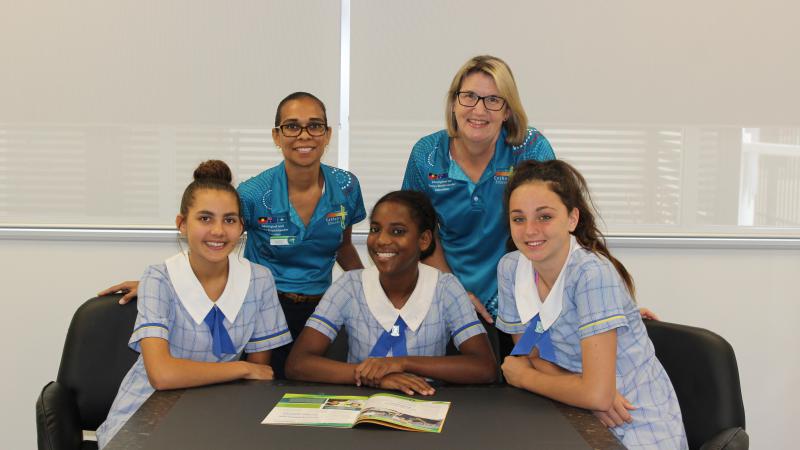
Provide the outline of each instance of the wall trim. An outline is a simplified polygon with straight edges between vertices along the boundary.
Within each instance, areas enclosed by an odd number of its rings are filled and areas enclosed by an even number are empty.
[[[738,236],[688,235],[619,235],[609,234],[606,239],[611,248],[708,249],[755,249],[800,250],[800,236],[792,237],[759,236],[743,237]],[[45,227],[0,227],[0,240],[46,240],[65,241],[168,242],[175,242],[177,230],[169,228],[129,227],[125,228]],[[365,244],[367,233],[363,231],[354,231],[352,240],[357,244]]]

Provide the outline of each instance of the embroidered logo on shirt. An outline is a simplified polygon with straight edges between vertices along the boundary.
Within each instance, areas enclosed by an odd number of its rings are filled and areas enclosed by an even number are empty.
[[[258,217],[257,221],[261,228],[266,230],[271,235],[280,234],[284,234],[289,232],[288,224],[286,216],[264,216],[262,217]]]
[[[506,170],[500,170],[496,171],[494,175],[494,179],[496,184],[507,184],[508,180],[513,174],[514,169],[513,165]]]
[[[428,172],[429,187],[435,192],[439,192],[448,191],[455,186],[455,181],[449,176],[448,172],[438,173]]]
[[[339,210],[326,214],[326,222],[329,224],[334,224],[339,223],[344,231],[345,227],[346,229],[346,224],[345,219],[347,215],[347,211],[343,205],[340,206]]]

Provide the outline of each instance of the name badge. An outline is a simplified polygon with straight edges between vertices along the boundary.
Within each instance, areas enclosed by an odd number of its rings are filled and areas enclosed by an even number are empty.
[[[270,245],[275,246],[286,246],[295,244],[296,236],[270,236]]]

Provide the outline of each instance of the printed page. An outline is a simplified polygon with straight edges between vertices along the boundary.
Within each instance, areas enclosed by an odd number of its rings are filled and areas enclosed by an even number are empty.
[[[339,427],[349,428],[353,426],[368,397],[356,396],[333,396],[298,394],[287,393],[269,413],[261,423],[265,424]]]
[[[368,399],[356,421],[361,422],[381,423],[399,428],[417,431],[440,432],[449,408],[450,402],[420,400],[389,394],[375,394]]]

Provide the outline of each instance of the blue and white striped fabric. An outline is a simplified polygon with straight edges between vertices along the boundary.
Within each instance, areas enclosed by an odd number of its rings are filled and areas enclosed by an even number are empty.
[[[564,268],[565,281],[562,313],[549,329],[555,353],[556,364],[573,373],[582,373],[581,340],[613,329],[617,330],[616,386],[618,391],[638,409],[631,411],[634,422],[610,429],[628,449],[688,449],[679,405],[672,385],[664,369],[657,359],[638,310],[616,270],[609,261],[579,247]],[[497,328],[509,334],[523,334],[528,323],[521,323],[514,296],[514,287],[518,259],[523,256],[517,251],[504,256],[498,265],[499,307]]]
[[[328,289],[306,326],[317,330],[333,341],[342,325],[346,327],[348,334],[348,363],[358,363],[367,359],[376,342],[385,330],[372,314],[366,300],[362,284],[362,270],[353,270],[345,273]],[[406,348],[408,356],[445,356],[447,343],[452,337],[457,348],[469,338],[485,332],[463,287],[452,274],[440,273],[432,302],[427,314],[416,331],[410,329],[406,330]]]
[[[249,287],[241,307],[233,322],[225,318],[224,323],[237,352],[223,355],[221,359],[212,354],[212,337],[209,327],[204,323],[196,323],[178,298],[165,265],[161,264],[148,267],[140,283],[137,305],[139,313],[128,346],[141,353],[140,340],[149,336],[168,340],[170,353],[173,357],[206,362],[238,361],[242,352],[253,353],[272,349],[290,343],[291,339],[278,299],[271,273],[264,267],[253,264]],[[97,430],[98,446],[103,448],[123,425],[154,391],[148,380],[141,354],[123,380],[106,420]]]

